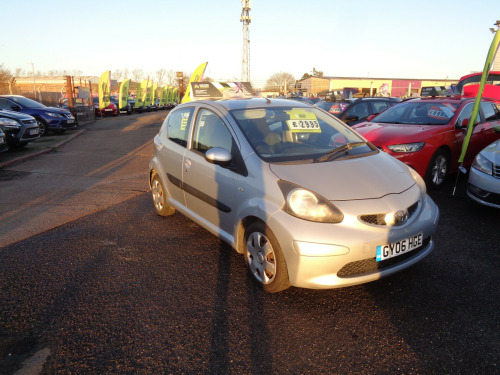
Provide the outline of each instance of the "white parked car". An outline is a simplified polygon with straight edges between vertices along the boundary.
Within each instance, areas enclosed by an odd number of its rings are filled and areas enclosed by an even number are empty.
[[[168,216],[177,210],[229,244],[244,257],[252,278],[268,292],[278,292],[290,286],[319,289],[340,287],[373,281],[402,270],[421,260],[434,249],[434,236],[439,217],[438,207],[426,193],[425,183],[418,174],[396,159],[379,150],[342,122],[324,111],[300,102],[276,99],[242,99],[232,100],[190,102],[178,106],[169,113],[154,141],[154,155],[149,166],[149,180],[155,209],[160,215]]]

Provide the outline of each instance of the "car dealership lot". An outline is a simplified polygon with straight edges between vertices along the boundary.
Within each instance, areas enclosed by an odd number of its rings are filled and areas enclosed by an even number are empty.
[[[454,175],[441,190],[430,192],[441,213],[434,252],[412,268],[388,278],[359,286],[333,290],[290,289],[272,296],[261,291],[247,277],[243,257],[179,213],[166,219],[156,216],[147,186],[147,164],[152,154],[152,141],[166,112],[105,119],[87,126],[84,133],[55,151],[0,169],[0,370],[12,374],[25,359],[48,349],[44,373],[413,373],[439,373],[462,374],[499,372],[500,332],[500,302],[499,211],[475,204],[465,197],[466,176],[460,176],[457,196],[451,197]]]

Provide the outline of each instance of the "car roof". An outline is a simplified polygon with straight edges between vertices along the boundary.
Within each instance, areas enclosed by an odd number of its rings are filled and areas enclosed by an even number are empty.
[[[233,110],[254,108],[271,107],[279,107],[283,106],[288,107],[292,106],[297,107],[311,107],[313,106],[305,102],[297,101],[293,101],[286,99],[257,98],[256,98],[252,98],[248,99],[239,99],[217,100],[199,100],[185,103],[178,107],[186,105],[193,104],[209,104],[217,107],[218,106],[222,107],[227,110]]]
[[[456,96],[441,96],[423,97],[415,98],[408,100],[404,101],[407,102],[414,102],[418,101],[425,102],[444,102],[460,104],[463,102],[468,101],[473,101],[476,99],[473,97],[466,97],[458,95],[454,95]],[[484,97],[483,96],[482,100],[487,101],[495,101],[495,99]]]

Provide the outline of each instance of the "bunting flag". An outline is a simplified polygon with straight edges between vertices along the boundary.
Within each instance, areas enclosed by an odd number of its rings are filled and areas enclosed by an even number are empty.
[[[128,102],[128,95],[129,91],[130,79],[123,80],[120,86],[119,99],[119,109],[124,108],[127,106]]]
[[[495,56],[495,55],[500,43],[500,27],[496,32],[492,42],[487,56],[480,83],[473,109],[470,116],[469,123],[467,127],[467,132],[463,141],[462,147],[461,154],[458,161],[462,166],[474,127],[477,125],[477,117],[479,109],[480,103],[488,73],[490,72]]]
[[[109,105],[110,103],[110,71],[106,71],[100,76],[99,83],[99,109],[103,109]]]
[[[198,66],[198,67],[191,76],[181,103],[185,103],[191,101],[190,92],[190,87],[192,82],[200,82],[203,80],[203,76],[208,62],[205,62]]]

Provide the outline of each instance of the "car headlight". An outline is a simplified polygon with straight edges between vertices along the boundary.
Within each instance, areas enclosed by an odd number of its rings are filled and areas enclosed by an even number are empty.
[[[6,129],[17,129],[21,127],[21,125],[16,121],[12,119],[4,118],[0,118],[0,126],[1,126]]]
[[[472,167],[480,171],[489,175],[493,175],[493,163],[489,160],[480,154],[478,154],[475,158],[472,164]]]
[[[283,207],[284,211],[291,215],[305,220],[326,223],[339,223],[343,220],[344,216],[342,212],[338,208],[325,198],[320,195],[293,183],[282,180],[281,179],[278,184],[285,198],[285,203]]]
[[[413,168],[409,167],[408,168],[411,173],[413,178],[419,187],[422,193],[423,197],[425,197],[427,192],[426,189],[426,185],[424,180],[423,179]]]
[[[60,115],[56,113],[49,112],[45,112],[48,116],[53,117],[60,117]]]
[[[391,151],[401,153],[408,153],[420,151],[424,146],[426,142],[417,142],[415,143],[401,144],[393,145],[389,145],[387,146]]]

